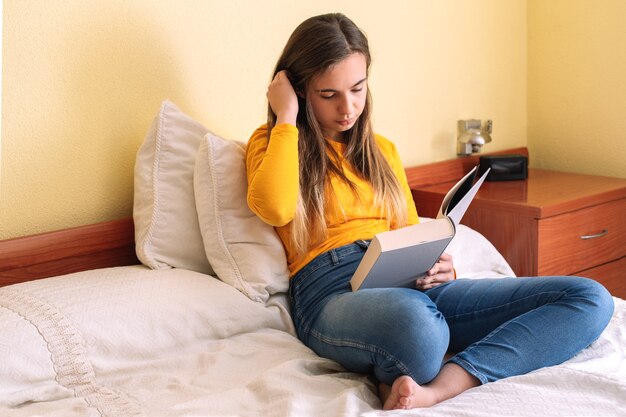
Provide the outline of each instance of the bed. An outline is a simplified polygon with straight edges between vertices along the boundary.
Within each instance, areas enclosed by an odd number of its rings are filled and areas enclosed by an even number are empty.
[[[250,213],[245,204],[245,178],[242,142],[222,139],[165,101],[136,157],[134,217],[0,242],[0,372],[0,416],[340,416],[624,416],[626,408],[626,301],[615,297],[615,312],[610,324],[598,340],[575,357],[561,365],[477,387],[430,409],[381,412],[375,383],[367,377],[347,372],[334,362],[318,357],[295,338],[286,295],[286,265],[277,235]],[[513,271],[494,247],[479,233],[462,225],[448,250],[454,256],[459,278],[513,279]]]

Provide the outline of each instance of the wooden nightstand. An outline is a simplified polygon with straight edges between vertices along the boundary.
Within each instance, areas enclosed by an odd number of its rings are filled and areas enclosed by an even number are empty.
[[[504,256],[518,276],[557,275],[579,275],[596,279],[604,285],[616,296],[626,299],[626,189],[626,179],[567,173],[529,168],[529,177],[525,180],[494,182],[485,182],[461,222],[486,236]],[[440,183],[424,184],[417,179],[420,173],[409,168],[407,174],[419,215],[426,217],[435,217],[444,195],[454,183],[455,178]],[[477,162],[476,157],[434,163],[437,172],[446,170],[446,164],[463,165],[459,172],[466,171]],[[512,151],[500,153],[521,153]]]

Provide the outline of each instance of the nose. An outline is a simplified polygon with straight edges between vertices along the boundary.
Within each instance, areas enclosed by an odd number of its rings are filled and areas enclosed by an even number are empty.
[[[340,100],[337,111],[338,110],[339,114],[347,116],[351,115],[354,108],[354,106],[350,99],[350,97],[346,95],[343,95]]]

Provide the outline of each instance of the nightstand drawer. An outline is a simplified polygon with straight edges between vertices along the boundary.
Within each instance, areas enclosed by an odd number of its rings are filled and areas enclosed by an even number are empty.
[[[626,199],[621,199],[552,217],[538,220],[538,275],[564,275],[573,274],[617,259],[626,255],[626,223],[623,218],[626,213]]]
[[[614,296],[626,299],[626,275],[624,275],[624,271],[626,271],[626,256],[619,259],[581,272],[577,274],[584,277],[591,278],[603,284],[610,292]]]

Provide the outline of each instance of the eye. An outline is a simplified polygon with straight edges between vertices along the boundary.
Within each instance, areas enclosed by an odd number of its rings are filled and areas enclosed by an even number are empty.
[[[323,99],[331,99],[336,95],[333,93],[321,93],[320,96]]]
[[[363,91],[363,87],[359,87],[359,88],[352,89],[353,94],[354,93],[357,93]]]

